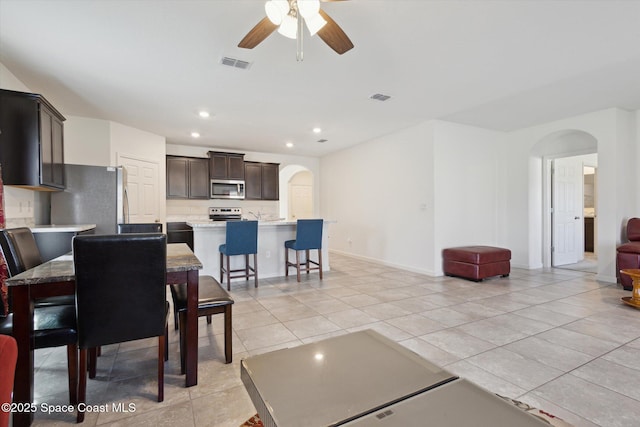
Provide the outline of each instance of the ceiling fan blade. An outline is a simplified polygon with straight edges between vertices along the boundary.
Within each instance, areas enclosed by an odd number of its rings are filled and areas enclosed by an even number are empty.
[[[327,14],[321,9],[319,12],[321,15],[327,22],[317,33],[320,38],[336,52],[341,55],[353,48],[354,46],[352,42],[336,22]]]
[[[241,48],[252,49],[260,43],[279,27],[270,21],[268,17],[265,17],[252,29],[247,34],[240,42],[237,46]]]

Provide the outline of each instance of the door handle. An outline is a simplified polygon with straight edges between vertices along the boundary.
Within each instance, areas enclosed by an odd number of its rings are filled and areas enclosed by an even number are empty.
[[[579,216],[575,216],[574,219],[577,220],[581,218]]]

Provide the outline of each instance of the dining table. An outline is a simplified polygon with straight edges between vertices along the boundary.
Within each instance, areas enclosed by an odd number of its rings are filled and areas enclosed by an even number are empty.
[[[18,345],[18,356],[15,376],[13,400],[17,409],[24,409],[13,413],[13,427],[29,426],[33,422],[34,378],[34,349],[33,328],[34,300],[38,298],[71,294],[75,294],[75,279],[73,255],[67,254],[51,260],[8,279],[7,284],[12,297],[13,315],[14,320],[13,335]],[[167,285],[187,283],[186,343],[185,356],[186,387],[197,385],[198,333],[198,290],[199,274],[202,264],[189,247],[183,243],[167,244]]]

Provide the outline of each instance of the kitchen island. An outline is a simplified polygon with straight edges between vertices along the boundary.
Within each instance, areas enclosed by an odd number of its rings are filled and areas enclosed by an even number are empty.
[[[296,239],[296,221],[279,220],[277,221],[259,221],[258,226],[258,280],[275,277],[281,277],[285,275],[285,254],[284,241]],[[210,275],[219,280],[219,246],[225,243],[226,235],[226,221],[198,221],[186,223],[193,228],[194,242],[194,252],[203,265],[202,275]],[[323,271],[329,271],[328,236],[328,225],[336,221],[325,221],[323,227],[323,241],[322,245]],[[244,256],[233,256],[231,260],[231,269],[244,268]],[[311,251],[311,260],[317,260],[316,251]],[[291,251],[290,258],[295,259],[294,251]],[[289,274],[293,274],[295,281],[295,271],[293,268]],[[246,281],[243,279],[236,279],[232,282]],[[253,286],[253,281],[248,282]],[[253,262],[252,257],[249,262]]]

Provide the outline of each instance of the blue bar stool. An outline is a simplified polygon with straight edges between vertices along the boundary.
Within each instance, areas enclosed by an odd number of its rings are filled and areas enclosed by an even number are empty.
[[[258,221],[226,221],[226,243],[219,246],[220,258],[220,282],[223,283],[225,273],[227,277],[227,290],[230,291],[230,282],[232,278],[237,278],[244,277],[247,281],[250,277],[254,277],[255,287],[258,288],[257,261],[257,243]],[[230,270],[230,257],[237,255],[245,255],[245,269]],[[253,253],[253,268],[249,263],[249,255]],[[242,274],[233,275],[232,273],[238,273],[242,271]],[[226,266],[224,261],[226,255]]]
[[[285,275],[288,276],[290,267],[295,267],[297,271],[297,280],[299,283],[301,279],[300,274],[301,268],[299,252],[303,250],[306,252],[306,258],[304,263],[307,274],[312,270],[319,270],[319,276],[321,280],[323,279],[322,262],[322,239],[323,219],[301,219],[297,221],[296,236],[295,240],[285,241]],[[318,262],[310,261],[310,250],[315,248],[318,252]],[[296,263],[289,262],[289,249],[296,251]],[[311,267],[310,264],[316,265],[318,267]]]

